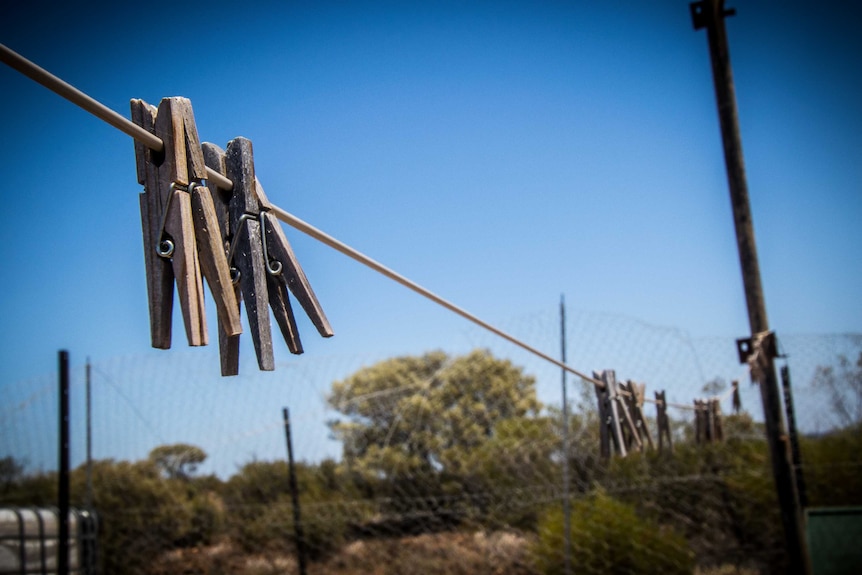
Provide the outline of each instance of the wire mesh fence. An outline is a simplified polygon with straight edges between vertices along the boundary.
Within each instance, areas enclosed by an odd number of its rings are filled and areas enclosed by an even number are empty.
[[[264,374],[245,364],[238,378],[219,378],[217,356],[209,350],[175,351],[93,361],[91,373],[92,466],[86,465],[85,369],[80,365],[72,373],[72,497],[75,507],[93,506],[99,517],[100,573],[300,573],[300,554],[310,573],[567,573],[780,573],[785,565],[784,539],[763,430],[759,392],[740,363],[733,337],[698,338],[624,317],[578,311],[569,316],[566,326],[569,364],[581,368],[615,370],[619,379],[646,383],[647,397],[663,389],[669,402],[690,405],[698,397],[724,395],[738,379],[742,410],[736,414],[729,400],[722,403],[723,441],[697,443],[692,410],[669,408],[673,450],[635,449],[625,457],[601,458],[596,397],[592,384],[568,377],[569,416],[564,425],[560,369],[476,329],[457,334],[439,351],[383,353],[376,356],[297,357]],[[862,504],[862,470],[857,455],[862,439],[862,335],[780,335],[781,360],[791,374],[808,510],[851,509],[838,523],[821,522],[817,537],[834,542],[859,540],[851,508]],[[56,505],[57,376],[50,374],[25,381],[0,382],[0,507]],[[500,327],[550,354],[560,349],[558,315],[549,312],[524,315]],[[300,519],[292,502],[282,407],[290,407]],[[645,404],[646,424],[655,439],[655,406]]]

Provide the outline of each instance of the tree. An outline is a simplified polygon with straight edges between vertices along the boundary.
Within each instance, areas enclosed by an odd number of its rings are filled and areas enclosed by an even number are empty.
[[[168,479],[188,479],[196,471],[199,464],[206,460],[207,455],[203,449],[193,445],[180,443],[176,444],[158,446],[150,452],[149,458],[162,472]]]
[[[134,462],[107,460],[93,461],[94,506],[99,518],[99,554],[101,566],[99,572],[123,575],[136,575],[150,572],[149,567],[156,558],[175,547],[190,536],[190,531],[195,528],[193,523],[194,513],[190,505],[185,485],[163,479],[156,464],[150,460]],[[82,506],[86,486],[86,468],[83,464],[71,474],[72,505]]]
[[[292,501],[289,489],[289,465],[282,461],[251,461],[243,466],[224,486],[224,503],[230,511],[226,519],[230,536],[242,548],[250,552],[275,552],[286,551],[296,544]],[[295,469],[301,505],[303,509],[302,522],[306,547],[312,559],[318,559],[340,546],[346,537],[349,523],[360,521],[370,515],[355,501],[358,495],[352,491],[349,482],[342,478],[334,461],[326,459],[319,464],[297,463]]]
[[[854,363],[843,355],[838,356],[838,366],[817,366],[812,383],[812,387],[826,390],[829,395],[834,414],[841,426],[847,426],[862,421],[862,351]]]
[[[12,487],[23,477],[24,469],[24,465],[11,456],[0,458],[0,493],[6,493],[10,491]]]
[[[34,474],[25,473],[26,462],[17,460],[12,456],[7,456],[0,459],[0,501],[3,505],[24,506],[41,506],[56,505],[57,499],[57,479],[56,472],[38,472]]]
[[[502,421],[537,415],[541,407],[535,393],[535,379],[507,360],[495,359],[488,351],[478,350],[467,355],[451,358],[442,352],[432,352],[419,357],[401,357],[390,359],[360,370],[345,380],[334,382],[328,403],[348,419],[329,422],[333,435],[343,442],[344,458],[351,470],[370,478],[393,480],[436,476],[459,476],[468,465],[469,455],[492,437]]]

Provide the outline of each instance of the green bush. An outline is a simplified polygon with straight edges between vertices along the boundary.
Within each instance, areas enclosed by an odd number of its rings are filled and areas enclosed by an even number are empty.
[[[634,508],[601,492],[597,492],[590,496],[573,502],[571,513],[571,560],[578,573],[594,574],[658,574],[667,575],[691,573],[694,567],[694,556],[685,539],[673,530],[638,516]],[[561,507],[554,507],[543,514],[539,521],[538,539],[533,548],[533,556],[537,569],[549,575],[562,574],[564,569],[564,519]]]
[[[161,554],[175,547],[178,542],[187,537],[192,529],[193,512],[189,505],[184,487],[180,483],[163,480],[156,465],[148,461],[132,463],[124,461],[102,460],[93,463],[94,506],[99,516],[100,525],[99,542],[103,573],[132,575],[146,572],[148,565]],[[79,506],[83,504],[85,477],[84,468],[77,468],[71,476],[73,503]]]
[[[293,552],[296,544],[293,509],[289,487],[289,473],[287,463],[279,461],[273,462],[253,461],[243,466],[224,486],[224,499],[227,510],[225,518],[227,533],[246,552]],[[352,492],[348,482],[339,476],[334,462],[327,460],[318,465],[297,464],[296,471],[302,513],[303,535],[309,555],[312,559],[320,559],[340,547],[344,541],[350,524],[370,515],[366,505],[349,505],[358,496]]]

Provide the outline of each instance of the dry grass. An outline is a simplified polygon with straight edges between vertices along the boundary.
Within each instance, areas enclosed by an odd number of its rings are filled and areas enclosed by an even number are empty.
[[[325,560],[309,564],[308,575],[403,575],[419,573],[430,575],[471,575],[476,573],[517,575],[534,573],[528,558],[528,537],[511,532],[475,533],[450,532],[389,539],[381,539],[352,542]],[[279,554],[261,555],[245,555],[228,543],[223,542],[213,546],[173,551],[161,557],[153,566],[153,575],[181,574],[186,575],[276,575],[298,573],[297,560],[292,556]]]
[[[742,567],[737,567],[733,565],[724,565],[710,568],[697,568],[694,573],[694,575],[758,575],[760,571]]]
[[[353,541],[325,560],[309,564],[308,575],[409,575],[420,573],[424,575],[471,575],[479,573],[493,575],[536,575],[529,557],[530,536],[512,532],[483,532],[479,531],[426,534],[400,538]],[[299,572],[296,557],[287,554],[247,555],[226,541],[212,546],[177,550],[164,555],[154,564],[151,572],[155,575],[293,575]],[[758,575],[756,570],[725,565],[718,567],[695,569],[695,575]]]

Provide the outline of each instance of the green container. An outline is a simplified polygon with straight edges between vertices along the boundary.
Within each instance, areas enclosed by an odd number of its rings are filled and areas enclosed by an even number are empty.
[[[862,507],[832,507],[830,508],[811,508],[806,510],[806,530],[813,572],[814,575],[827,575],[862,574]]]

